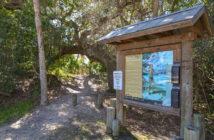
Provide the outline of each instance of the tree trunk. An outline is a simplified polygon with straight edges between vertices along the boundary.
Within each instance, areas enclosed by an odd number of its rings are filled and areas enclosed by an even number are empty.
[[[41,105],[46,105],[47,101],[47,80],[46,73],[45,56],[43,40],[42,30],[40,14],[40,0],[33,0],[34,9],[35,15],[35,21],[37,34],[38,44],[39,59],[40,75],[40,79],[41,95]]]
[[[110,48],[106,48],[103,44],[96,43],[92,45],[87,44],[88,48],[87,49],[83,49],[82,46],[73,46],[71,47],[67,46],[61,49],[61,55],[70,54],[79,54],[86,55],[90,60],[99,62],[100,63],[105,66],[107,74],[108,86],[110,91],[113,91],[113,71],[116,70],[116,60],[115,53],[113,52],[110,53],[107,49],[109,49]]]
[[[161,0],[159,2],[159,10],[160,8],[159,12],[160,11],[159,15],[165,14],[164,13],[164,7],[163,9],[164,2],[165,1]]]
[[[113,71],[116,70],[116,65],[112,64],[110,64],[106,66],[107,72],[108,84],[109,90],[110,92],[114,90],[113,87]]]
[[[92,54],[91,51],[84,50],[87,52],[85,54],[89,59],[94,60],[104,65],[106,69],[107,74],[108,86],[110,92],[114,90],[113,87],[113,71],[116,70],[116,60],[113,55],[114,54],[109,53],[108,55],[105,51],[104,53],[105,50],[101,51],[98,51],[94,50]]]
[[[155,17],[158,16],[159,6],[159,0],[153,0],[152,7],[152,11],[153,15],[151,16]]]

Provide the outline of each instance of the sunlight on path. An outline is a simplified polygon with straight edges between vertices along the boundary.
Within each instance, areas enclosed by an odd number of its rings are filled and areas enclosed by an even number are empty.
[[[112,137],[106,134],[106,128],[105,124],[106,116],[106,112],[105,108],[101,109],[96,108],[95,104],[96,94],[97,89],[99,86],[95,84],[87,77],[82,77],[80,76],[76,78],[76,82],[75,86],[70,83],[62,88],[67,90],[68,95],[64,95],[57,99],[52,103],[44,107],[40,107],[36,108],[33,112],[26,115],[15,122],[8,124],[4,126],[0,127],[0,140],[79,140],[83,139],[88,140],[88,139],[97,140],[112,140]],[[167,140],[169,138],[161,137],[157,138],[155,137],[137,132],[124,132],[118,140],[146,139],[153,139],[157,140],[159,139],[163,139]],[[71,99],[71,93],[76,93],[78,96],[78,105],[75,107],[72,106]]]
[[[56,100],[56,101],[45,107],[40,107],[33,111],[33,112],[26,115],[15,122],[4,126],[0,128],[0,140],[22,140],[53,139],[57,139],[57,135],[61,137],[60,139],[66,139],[67,134],[60,131],[69,127],[69,130],[74,132],[69,132],[70,137],[76,136],[74,137],[79,137],[79,133],[80,133],[88,137],[105,137],[105,127],[104,123],[97,124],[96,121],[105,118],[105,109],[100,110],[95,107],[94,101],[94,97],[91,96],[82,96],[87,94],[89,95],[92,91],[88,85],[88,79],[83,77],[78,77],[77,82],[79,86],[78,89],[73,89],[69,87],[66,87],[69,93],[78,93],[78,104],[76,107],[72,107],[71,100],[71,95],[66,95]],[[59,135],[58,131],[62,132]],[[92,127],[97,128],[94,130]],[[64,133],[64,136],[60,135]]]

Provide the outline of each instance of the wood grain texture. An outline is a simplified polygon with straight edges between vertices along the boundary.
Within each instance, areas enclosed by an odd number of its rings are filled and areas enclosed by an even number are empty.
[[[184,130],[184,140],[200,140],[199,137],[199,129],[191,127],[185,127]]]
[[[115,118],[115,108],[113,107],[107,107],[107,114],[106,127],[106,131],[108,134],[112,133],[112,123]]]
[[[98,93],[97,98],[97,103],[96,104],[98,108],[102,108],[103,106],[104,99],[104,95],[102,93]]]
[[[118,137],[119,135],[119,121],[116,119],[114,119],[112,123],[112,133],[114,137]]]
[[[181,100],[180,98],[181,104],[181,120],[180,135],[183,136],[184,136],[184,130],[185,126],[188,126],[192,124],[192,120],[193,104],[193,67],[192,52],[193,54],[192,47],[192,41],[186,41],[182,42],[182,55],[181,74]]]
[[[125,104],[129,105],[143,108],[156,111],[161,112],[168,114],[174,115],[176,116],[180,116],[180,109],[178,108],[179,109],[174,108],[161,106],[157,105],[155,105],[147,103],[140,102],[131,100],[124,99],[124,104]]]
[[[119,121],[120,124],[123,124],[124,120],[124,117],[123,108],[124,110],[123,105],[123,97],[124,91],[124,87],[123,85],[123,90],[119,91],[116,91],[116,99],[117,97],[116,106],[116,116]],[[123,73],[123,80],[124,78],[124,65],[123,67],[124,60],[123,55],[121,51],[117,51],[117,70],[122,71]]]
[[[117,50],[123,51],[124,50],[129,50],[141,48],[155,47],[160,46],[174,44],[179,43],[183,41],[195,40],[197,37],[195,33],[193,32],[187,32],[189,33],[184,33],[177,35],[167,36],[154,39],[147,40],[141,41],[136,41],[128,43],[121,44],[117,46]]]
[[[203,115],[202,115],[198,113],[194,113],[193,118],[194,127],[199,129],[200,133],[200,140],[205,140],[205,128]]]

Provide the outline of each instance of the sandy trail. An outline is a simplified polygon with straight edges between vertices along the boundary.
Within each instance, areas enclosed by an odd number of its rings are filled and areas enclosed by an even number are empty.
[[[97,91],[97,89],[101,87],[93,81],[93,79],[86,76],[79,76],[75,77],[75,81],[71,82],[67,81],[62,88],[64,92],[69,93],[61,96],[48,105],[44,107],[37,107],[35,110],[14,122],[0,127],[0,140],[112,140],[113,138],[105,133],[106,131],[105,121],[106,119],[106,107],[99,109],[95,106]],[[124,128],[120,134],[119,140],[125,140],[148,139],[163,140],[167,140],[170,138],[159,135],[159,130],[157,126],[153,126],[156,135],[151,134],[146,131],[152,131],[143,129],[139,131],[144,133],[142,134],[138,131],[126,130]],[[143,126],[151,126],[150,121],[154,121],[151,118],[151,112],[146,118],[146,114],[143,115],[145,120],[142,121],[142,119],[137,112],[133,112],[129,114],[129,125],[126,127],[129,128]],[[72,106],[71,97],[71,93],[76,93],[78,96],[78,105],[74,107]],[[132,118],[135,118],[134,122]]]
[[[105,116],[105,108],[101,109],[97,109],[94,102],[96,98],[95,94],[96,88],[97,88],[95,84],[91,84],[91,82],[88,77],[79,76],[75,80],[78,84],[78,86],[74,88],[74,87],[65,86],[64,88],[70,93],[74,93],[78,94],[78,105],[75,107],[72,106],[71,99],[71,95],[66,95],[61,97],[47,106],[43,107],[39,107],[35,109],[32,113],[26,115],[15,122],[1,127],[0,130],[0,140],[40,140],[40,139],[44,140],[51,139],[55,140],[72,139],[111,139],[111,137],[105,134],[105,123],[103,119]]]

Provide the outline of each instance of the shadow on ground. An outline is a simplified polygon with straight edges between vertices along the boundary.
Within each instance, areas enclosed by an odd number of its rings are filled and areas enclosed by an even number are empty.
[[[89,140],[110,140],[114,139],[121,140],[137,140],[137,139],[129,130],[124,127],[121,132],[119,137],[115,138],[105,133],[105,121],[102,119],[98,120],[97,118],[95,121],[94,116],[87,116],[91,118],[92,119],[85,118],[81,115],[71,119],[67,126],[56,130],[53,134],[49,136],[49,139],[52,140],[60,139],[61,140],[84,140],[82,139]],[[89,114],[84,114],[87,115]]]
[[[17,140],[21,139],[30,140],[75,140],[90,139],[94,140],[113,139],[111,135],[106,134],[106,128],[105,124],[106,116],[106,105],[100,109],[96,107],[96,97],[100,90],[100,88],[98,93],[99,86],[93,83],[89,77],[77,77],[74,84],[68,82],[63,85],[63,89],[62,91],[67,93],[66,95],[62,96],[49,104],[48,106],[43,107],[39,107],[32,112],[15,122],[4,126],[0,127],[0,139],[6,139]],[[158,114],[154,112],[149,112],[142,110],[133,108],[133,109],[128,111],[127,116],[125,128],[120,129],[122,130],[120,136],[116,139],[123,140],[148,139],[152,138],[155,139],[168,139],[169,133],[171,131],[176,132],[178,126],[176,122],[176,118],[168,116],[162,115],[162,117]],[[74,93],[78,95],[78,105],[74,107],[72,106],[71,93]]]

